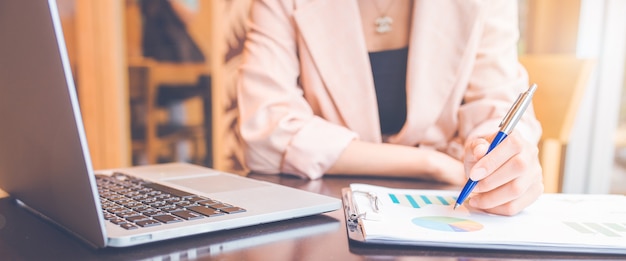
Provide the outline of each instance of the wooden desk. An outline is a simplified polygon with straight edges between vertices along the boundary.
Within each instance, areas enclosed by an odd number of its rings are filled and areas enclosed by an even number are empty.
[[[365,246],[348,242],[342,211],[336,211],[326,214],[245,228],[208,234],[127,248],[112,248],[96,250],[90,248],[72,236],[16,206],[11,198],[0,198],[0,260],[185,260],[189,259],[202,260],[208,259],[233,260],[365,260],[373,259],[392,260],[434,259],[439,260],[470,260],[486,258],[492,260],[517,260],[540,259],[561,260],[586,259],[607,259],[624,260],[625,256],[566,254],[523,252],[470,250],[433,248],[377,246]],[[339,197],[341,189],[352,182],[361,182],[403,188],[440,189],[450,188],[435,184],[415,181],[385,179],[329,178],[312,181],[283,176],[250,175],[251,177],[332,196]]]

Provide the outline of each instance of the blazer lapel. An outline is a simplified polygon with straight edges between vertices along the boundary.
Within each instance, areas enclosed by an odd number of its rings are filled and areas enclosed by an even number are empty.
[[[407,68],[407,96],[408,102],[407,123],[397,136],[391,138],[391,142],[412,145],[417,144],[422,140],[427,129],[435,124],[445,106],[449,106],[449,98],[453,90],[458,84],[460,67],[464,59],[470,59],[465,51],[472,35],[475,35],[477,13],[474,9],[478,8],[473,1],[463,0],[415,0],[414,5],[410,41],[409,56]],[[441,10],[450,11],[443,16]]]
[[[372,141],[381,141],[376,97],[370,65],[361,24],[358,6],[356,1],[317,0],[306,3],[294,13],[295,21],[302,37],[308,49],[341,117],[349,128],[359,133],[361,139]]]

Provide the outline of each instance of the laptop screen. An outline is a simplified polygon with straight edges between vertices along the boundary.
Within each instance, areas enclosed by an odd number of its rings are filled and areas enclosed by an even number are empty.
[[[13,0],[2,0],[0,4],[0,71],[0,138],[0,187],[24,204],[97,246],[103,246],[105,241],[104,230],[99,218],[99,203],[84,132],[60,22],[55,2],[42,0],[31,1]]]

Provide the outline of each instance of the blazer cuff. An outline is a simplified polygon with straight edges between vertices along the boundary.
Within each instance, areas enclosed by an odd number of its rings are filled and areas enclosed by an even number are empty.
[[[358,134],[346,128],[326,121],[318,117],[314,117],[311,121],[300,130],[292,139],[285,152],[284,161],[281,172],[286,173],[293,174],[304,178],[315,179],[321,178],[326,171],[334,164],[344,150],[352,140],[358,138]]]

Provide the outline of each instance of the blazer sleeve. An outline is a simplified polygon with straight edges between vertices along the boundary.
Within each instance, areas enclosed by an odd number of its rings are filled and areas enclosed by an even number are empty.
[[[495,133],[500,122],[520,93],[526,90],[529,86],[527,73],[523,66],[519,63],[517,45],[519,34],[517,18],[518,14],[516,1],[505,1],[496,0],[484,2],[482,12],[482,31],[477,50],[474,67],[469,79],[469,85],[464,97],[463,104],[459,110],[459,135],[467,141],[477,137],[485,137]],[[514,130],[531,142],[538,142],[541,134],[541,127],[534,114],[534,110],[531,104]]]
[[[315,179],[320,177],[331,167],[350,141],[358,137],[355,133],[342,126],[327,121],[316,115],[303,95],[303,90],[299,83],[300,71],[300,62],[298,58],[297,31],[293,17],[294,5],[291,1],[265,1],[253,1],[250,18],[250,27],[244,48],[243,61],[239,75],[237,92],[239,115],[239,128],[244,148],[244,156],[247,167],[254,172],[270,174],[282,173],[293,174],[301,177]]]

